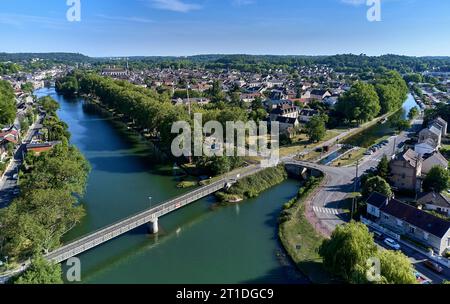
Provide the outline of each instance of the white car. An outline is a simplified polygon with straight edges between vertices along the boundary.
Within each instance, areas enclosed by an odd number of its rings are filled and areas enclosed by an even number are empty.
[[[400,250],[401,248],[400,244],[399,244],[394,240],[390,238],[386,238],[384,241],[385,244],[390,248],[394,250]]]

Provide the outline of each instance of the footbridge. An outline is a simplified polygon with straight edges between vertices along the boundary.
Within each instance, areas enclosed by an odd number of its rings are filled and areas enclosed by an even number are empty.
[[[264,169],[259,166],[250,166],[238,172],[213,182],[208,185],[199,188],[183,195],[179,196],[150,209],[144,211],[101,229],[94,232],[86,236],[72,242],[44,256],[51,262],[59,263],[71,258],[124,234],[140,226],[147,224],[151,224],[152,232],[157,234],[158,230],[158,219],[163,216],[175,211],[200,199],[210,195],[220,190],[228,188],[238,180],[256,173]]]

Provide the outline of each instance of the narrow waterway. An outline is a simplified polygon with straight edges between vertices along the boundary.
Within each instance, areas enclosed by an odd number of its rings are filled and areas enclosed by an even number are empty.
[[[377,124],[369,128],[364,131],[353,136],[347,139],[344,143],[349,145],[367,148],[379,142],[381,137],[382,138],[389,135],[392,135],[396,132],[391,127],[389,122],[382,124]],[[401,110],[393,115],[390,119],[396,119],[396,116],[401,118],[406,119],[411,109],[414,107],[420,108],[416,102],[412,94],[408,94],[407,100],[405,101]]]
[[[147,227],[142,227],[81,255],[83,283],[301,283],[306,282],[283,256],[283,251],[277,239],[277,219],[283,204],[297,194],[299,181],[289,180],[263,193],[257,198],[232,206],[213,209],[214,197],[208,197],[160,219],[160,232],[158,236],[149,235]],[[84,108],[81,99],[69,100],[56,94],[54,89],[41,89],[35,92],[38,97],[50,95],[60,103],[59,117],[68,124],[72,136],[71,142],[78,147],[93,166],[83,203],[87,212],[83,222],[66,237],[67,242],[118,220],[148,208],[185,191],[176,188],[177,181],[172,172],[172,166],[155,165],[153,156],[149,154],[148,146],[119,126],[111,119]]]

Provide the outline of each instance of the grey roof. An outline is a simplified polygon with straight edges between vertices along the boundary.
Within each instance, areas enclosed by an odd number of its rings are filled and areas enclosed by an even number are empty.
[[[369,197],[367,200],[367,203],[378,208],[380,208],[385,204],[387,203],[388,199],[386,196],[376,192],[373,192]]]
[[[406,204],[396,200],[392,198],[389,203],[381,207],[380,210],[385,213],[394,216],[394,217],[410,224],[411,225],[440,238],[444,237],[450,228],[450,222],[437,217],[429,213]]]
[[[425,204],[434,205],[439,207],[450,208],[450,198],[445,195],[444,195],[440,193],[431,192],[427,193],[422,193],[419,197],[417,201],[417,202],[421,204]]]

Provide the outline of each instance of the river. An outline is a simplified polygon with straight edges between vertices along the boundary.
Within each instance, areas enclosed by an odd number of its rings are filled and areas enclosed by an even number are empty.
[[[303,283],[307,282],[287,261],[277,237],[277,218],[284,203],[296,195],[300,182],[293,180],[287,181],[263,193],[257,198],[246,201],[238,205],[217,208],[213,208],[214,197],[203,199],[160,219],[160,233],[156,236],[149,234],[147,226],[137,229],[79,256],[82,264],[82,283],[219,283]],[[39,97],[49,95],[59,102],[61,108],[58,112],[59,117],[68,124],[72,137],[70,142],[78,147],[91,164],[92,169],[83,201],[87,214],[81,223],[65,237],[65,241],[73,240],[97,229],[162,202],[185,191],[176,188],[177,181],[172,172],[172,166],[155,165],[147,145],[136,137],[131,135],[110,118],[85,109],[81,99],[69,100],[55,93],[54,89],[44,88],[34,92]]]

